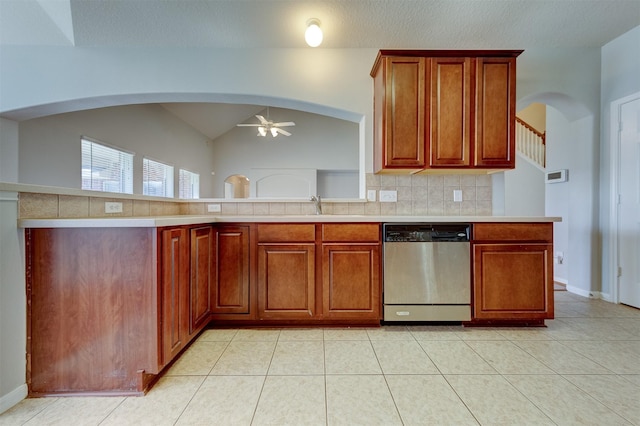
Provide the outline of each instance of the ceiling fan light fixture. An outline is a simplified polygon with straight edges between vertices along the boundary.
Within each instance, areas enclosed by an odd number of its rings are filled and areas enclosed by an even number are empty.
[[[277,128],[273,127],[270,130],[270,131],[272,135],[272,137],[276,137],[278,133]]]
[[[261,136],[265,137],[267,132],[266,133],[266,128],[262,126],[261,126],[259,127],[258,128],[258,135]]]
[[[323,33],[320,27],[320,22],[317,18],[312,18],[307,21],[307,28],[305,32],[305,40],[307,44],[311,47],[316,47],[320,45],[323,40]]]

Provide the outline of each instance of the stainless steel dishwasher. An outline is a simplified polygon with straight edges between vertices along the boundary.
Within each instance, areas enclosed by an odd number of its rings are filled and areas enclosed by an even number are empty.
[[[383,251],[383,287],[384,321],[469,321],[471,317],[470,247],[469,238],[471,225],[467,224],[386,223],[383,227],[384,240]]]

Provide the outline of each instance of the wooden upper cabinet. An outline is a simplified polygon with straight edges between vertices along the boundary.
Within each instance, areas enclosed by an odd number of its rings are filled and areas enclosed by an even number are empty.
[[[476,63],[476,70],[475,153],[474,165],[478,167],[499,168],[515,168],[515,149],[516,59],[512,57],[501,58],[487,57],[479,57]]]
[[[471,111],[472,105],[471,90],[471,58],[459,57],[431,58],[431,79],[432,79],[430,100],[431,120],[431,135],[429,141],[430,167],[457,167],[470,165],[471,145]]]
[[[374,82],[374,172],[379,173],[412,173],[423,171],[449,169],[507,169],[515,167],[515,72],[516,58],[522,50],[380,50],[371,72]]]
[[[374,76],[374,85],[375,147],[375,168],[377,172],[387,169],[411,169],[420,170],[426,166],[425,157],[425,143],[426,127],[428,123],[426,96],[427,92],[427,59],[416,57],[387,57],[382,59],[379,68]]]

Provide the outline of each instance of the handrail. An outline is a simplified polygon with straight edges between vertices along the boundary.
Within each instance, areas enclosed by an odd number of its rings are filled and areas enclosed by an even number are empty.
[[[545,145],[546,143],[546,132],[540,132],[534,128],[526,122],[520,118],[516,116],[515,119],[526,128],[535,134],[542,139],[542,144]]]

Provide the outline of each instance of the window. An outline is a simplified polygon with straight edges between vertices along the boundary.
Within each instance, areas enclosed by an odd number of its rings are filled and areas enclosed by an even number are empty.
[[[133,154],[114,148],[109,147],[82,137],[81,141],[82,161],[82,189],[98,191],[124,193],[133,194]]]
[[[179,198],[184,199],[199,199],[199,174],[194,173],[183,169],[179,169]]]
[[[173,166],[162,163],[147,158],[143,158],[143,195],[166,197],[172,198],[174,193],[173,176]]]

